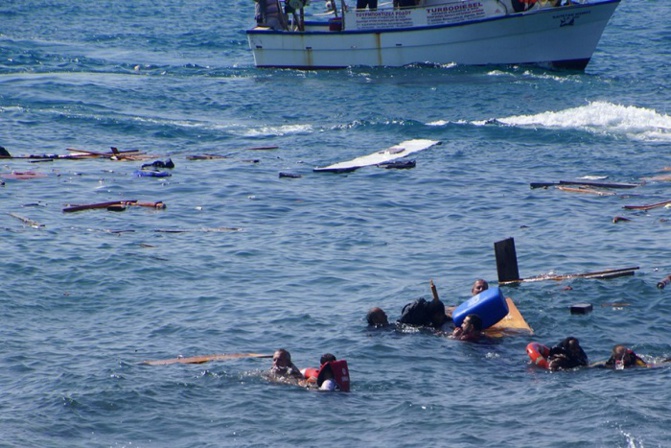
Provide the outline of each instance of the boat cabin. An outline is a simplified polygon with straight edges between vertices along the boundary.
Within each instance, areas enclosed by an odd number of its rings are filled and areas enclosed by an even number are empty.
[[[329,31],[340,31],[388,30],[460,23],[504,16],[509,14],[558,7],[568,0],[394,0],[374,9],[356,9],[356,0],[327,0],[325,4],[326,12],[311,15],[312,21],[306,21],[305,7],[311,5],[310,0],[256,0],[256,14],[257,28],[269,28],[276,31],[290,31],[297,32],[323,30],[324,18],[328,17]]]

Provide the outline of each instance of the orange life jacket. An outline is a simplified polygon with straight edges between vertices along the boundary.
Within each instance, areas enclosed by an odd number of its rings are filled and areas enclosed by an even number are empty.
[[[333,373],[333,379],[341,391],[346,392],[350,392],[350,379],[347,361],[345,360],[337,360],[328,362],[322,365],[317,376],[317,385],[320,386],[325,380],[325,375],[328,368]]]

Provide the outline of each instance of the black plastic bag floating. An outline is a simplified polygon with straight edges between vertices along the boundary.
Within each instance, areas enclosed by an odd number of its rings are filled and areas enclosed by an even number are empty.
[[[387,169],[410,169],[416,167],[416,160],[407,160],[405,161],[392,161],[380,163],[378,166]]]
[[[407,325],[420,326],[427,325],[430,321],[430,315],[428,309],[428,303],[423,297],[405,305],[402,310],[399,322]]]
[[[173,169],[175,166],[171,159],[170,158],[165,161],[165,162],[158,160],[151,163],[145,164],[142,165],[141,169],[144,169],[148,167],[157,168],[164,168]]]

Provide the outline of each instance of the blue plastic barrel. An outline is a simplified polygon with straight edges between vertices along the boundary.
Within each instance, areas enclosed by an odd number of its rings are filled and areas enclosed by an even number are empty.
[[[453,311],[452,316],[455,326],[460,326],[467,315],[472,314],[478,315],[482,320],[483,330],[490,327],[498,322],[509,313],[509,309],[506,300],[499,287],[491,287],[461,304]]]
[[[158,178],[169,177],[172,175],[171,174],[167,172],[157,171],[150,171],[138,170],[133,173],[137,177],[156,177]]]

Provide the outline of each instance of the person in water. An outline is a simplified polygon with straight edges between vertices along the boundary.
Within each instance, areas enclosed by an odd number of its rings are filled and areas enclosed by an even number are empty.
[[[619,370],[631,367],[648,367],[647,363],[636,354],[635,352],[624,345],[619,344],[614,346],[610,358],[604,363],[603,367]]]
[[[328,362],[335,361],[337,360],[335,356],[336,355],[334,355],[330,353],[326,353],[322,355],[320,359],[320,365],[323,365]]]
[[[333,359],[322,362],[316,381],[319,390],[326,391],[336,391],[341,389],[337,382],[334,376],[333,369],[331,366],[331,362],[336,362],[335,356],[331,355]],[[322,356],[322,360],[325,360],[324,356]]]
[[[588,359],[586,354],[580,345],[579,340],[574,337],[567,337],[558,344],[551,348],[547,359],[548,363],[548,368],[551,370],[564,370],[588,365]]]
[[[326,353],[321,356],[319,369],[311,368],[305,369],[303,373],[305,380],[299,384],[305,385],[309,388],[315,388],[322,391],[349,391],[349,372],[346,360],[338,360],[332,353]]]
[[[330,362],[337,360],[334,354],[326,353],[321,356],[320,361],[320,368],[308,368],[301,370],[304,376],[308,383],[308,385],[316,383],[319,375],[320,370],[324,367],[324,365]]]
[[[273,356],[273,362],[270,371],[271,378],[276,379],[290,379],[301,380],[303,379],[303,375],[299,369],[292,362],[290,353],[285,349],[281,348],[276,351]]]
[[[482,336],[482,319],[477,314],[469,314],[463,319],[461,326],[455,328],[451,335],[452,338],[463,341],[477,342]]]
[[[474,296],[488,289],[489,287],[488,282],[483,279],[476,279],[472,286],[471,293]]]
[[[446,314],[444,304],[438,299],[434,299],[430,301],[426,301],[423,297],[405,305],[402,310],[401,317],[397,323],[413,326],[422,327],[431,327],[435,329],[440,329],[449,319]]]
[[[386,313],[381,308],[377,307],[372,307],[368,312],[366,318],[367,322],[369,326],[377,328],[381,327],[385,327],[389,325],[388,319]]]

